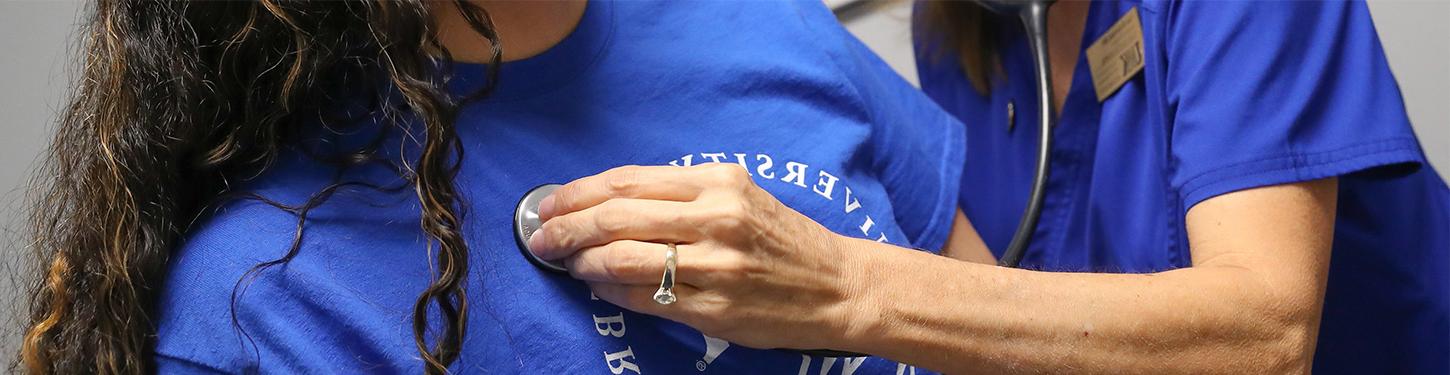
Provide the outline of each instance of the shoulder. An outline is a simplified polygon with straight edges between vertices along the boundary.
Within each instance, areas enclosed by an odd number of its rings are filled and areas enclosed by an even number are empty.
[[[427,241],[417,227],[416,215],[405,198],[408,192],[384,193],[366,190],[361,192],[336,192],[307,213],[304,221],[297,212],[254,199],[231,201],[194,226],[174,252],[157,306],[157,355],[233,371],[263,369],[315,370],[317,365],[332,368],[408,367],[416,364],[409,357],[412,333],[405,328],[415,297],[428,281]]]
[[[156,302],[157,352],[162,357],[188,361],[230,371],[243,370],[251,360],[242,332],[234,320],[233,292],[241,292],[243,275],[260,263],[286,255],[296,222],[288,213],[259,201],[246,200],[225,204],[199,221],[172,252],[160,296]]]
[[[1177,26],[1195,29],[1226,29],[1253,36],[1263,37],[1284,35],[1289,36],[1312,32],[1332,32],[1334,27],[1345,24],[1356,24],[1370,22],[1367,4],[1361,0],[1335,1],[1238,1],[1166,0],[1142,0],[1136,4],[1143,12],[1145,18],[1155,19],[1170,27]],[[1273,33],[1262,34],[1265,30]]]

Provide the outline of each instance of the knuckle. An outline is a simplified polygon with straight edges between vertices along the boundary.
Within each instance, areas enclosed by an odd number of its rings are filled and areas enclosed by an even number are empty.
[[[574,239],[569,236],[570,231],[564,230],[556,224],[550,224],[542,227],[534,234],[534,237],[544,236],[547,240],[540,244],[541,249],[534,249],[540,257],[552,259],[560,259],[567,258],[567,255],[572,254],[571,250],[576,249]]]
[[[577,195],[578,185],[571,183],[560,187],[551,194],[554,198],[554,207],[556,207],[556,212],[567,212],[568,208],[573,206],[572,202]]]
[[[619,209],[616,204],[605,202],[593,215],[594,224],[597,230],[602,233],[608,235],[612,235],[621,233],[625,231],[629,223],[626,213]]]
[[[642,259],[635,252],[623,245],[615,244],[609,245],[609,258],[604,267],[607,276],[614,280],[628,280],[631,276],[639,274],[644,267]]]
[[[612,168],[604,179],[604,186],[610,196],[615,197],[628,197],[633,195],[639,186],[639,175],[641,167],[633,165]]]
[[[564,218],[564,220],[557,220],[559,225],[545,225],[541,230],[546,232],[547,238],[554,239],[554,242],[566,248],[571,248],[577,245],[578,239],[576,235],[580,231],[571,229],[577,227],[572,218]]]
[[[747,274],[750,268],[750,258],[738,252],[730,252],[722,255],[722,259],[720,272],[731,276],[742,277]]]
[[[576,279],[584,279],[588,274],[587,270],[583,269],[584,263],[580,261],[578,256],[563,259],[566,270],[570,277]]]
[[[711,262],[709,274],[714,281],[724,284],[737,285],[749,280],[753,265],[749,263],[749,259],[740,253],[733,252],[729,252],[724,254],[720,254],[716,260]]]
[[[753,185],[753,181],[747,171],[742,167],[736,164],[728,164],[725,172],[725,178],[734,186],[744,187]]]
[[[533,236],[536,237],[542,236],[545,238],[551,240],[547,242],[562,244],[565,239],[561,237],[562,232],[557,228],[566,224],[564,218],[557,218],[544,223]]]
[[[745,227],[744,220],[734,216],[727,216],[716,219],[712,222],[712,226],[716,229],[729,232],[739,230]]]
[[[621,263],[620,265],[615,257],[611,256],[602,265],[601,269],[605,277],[611,280],[619,280],[623,273]]]
[[[740,229],[748,226],[748,220],[750,216],[750,209],[744,203],[737,201],[727,201],[714,206],[706,215],[708,218],[708,222],[718,229]]]
[[[711,163],[706,165],[707,171],[711,179],[721,185],[728,186],[738,186],[750,184],[751,180],[749,175],[744,168],[737,164],[731,163]]]
[[[726,177],[734,181],[741,182],[750,182],[751,180],[747,171],[741,166],[737,164],[725,164],[726,166],[725,171]]]
[[[636,251],[623,251],[622,262],[625,271],[632,275],[642,274],[648,267],[649,261],[643,257],[643,253]]]

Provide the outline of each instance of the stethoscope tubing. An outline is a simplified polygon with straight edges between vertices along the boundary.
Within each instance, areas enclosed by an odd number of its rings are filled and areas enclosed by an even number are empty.
[[[1037,92],[1039,128],[1037,157],[1032,185],[1030,190],[1028,203],[1010,243],[998,262],[999,266],[1017,268],[1032,240],[1042,211],[1046,185],[1050,169],[1050,155],[1054,122],[1053,90],[1051,84],[1051,68],[1049,64],[1046,34],[1046,13],[1052,1],[1031,1],[1020,10],[1020,16],[1028,37],[1029,46],[1033,56]]]

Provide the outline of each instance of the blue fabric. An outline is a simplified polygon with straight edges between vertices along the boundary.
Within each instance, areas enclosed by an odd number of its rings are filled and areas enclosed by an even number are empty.
[[[497,93],[464,109],[458,127],[463,153],[457,184],[464,200],[462,230],[472,250],[466,287],[470,312],[463,352],[451,369],[460,373],[622,374],[766,373],[811,374],[926,373],[888,360],[807,357],[793,352],[725,346],[707,356],[706,337],[681,324],[627,311],[593,297],[582,282],[533,268],[520,253],[511,230],[514,205],[525,192],[540,184],[568,181],[621,165],[686,165],[712,162],[744,164],[760,186],[790,206],[838,233],[935,251],[944,244],[954,212],[965,144],[963,127],[846,33],[820,2],[630,2],[590,2],[579,27],[559,45],[536,57],[503,65]],[[157,359],[163,372],[221,371],[383,373],[422,371],[411,328],[412,306],[429,279],[428,241],[418,227],[418,205],[411,189],[392,191],[348,185],[309,213],[296,258],[243,280],[244,273],[258,263],[283,256],[294,237],[298,217],[256,200],[233,200],[195,226],[175,254],[159,306]],[[334,182],[335,168],[290,150],[267,172],[237,188],[295,205]],[[374,165],[343,170],[338,180],[394,186],[400,182],[393,171]],[[384,133],[384,160],[413,160],[417,146],[401,135]],[[484,68],[458,63],[456,93],[470,93],[482,83]],[[339,141],[318,145],[362,144],[379,133],[363,129]]]
[[[1408,122],[1397,85],[1387,65],[1365,3],[1337,1],[1101,1],[1092,4],[1082,42],[1087,47],[1133,6],[1140,9],[1146,61],[1144,70],[1100,105],[1085,57],[1079,57],[1058,127],[1043,215],[1023,263],[1028,268],[1058,271],[1151,272],[1191,266],[1183,220],[1187,211],[1202,200],[1238,190],[1339,176],[1340,190],[1330,274],[1315,364],[1320,373],[1450,373],[1450,314],[1447,309],[1450,250],[1450,191],[1425,159]],[[1025,206],[1036,149],[1036,109],[1031,60],[1018,22],[1003,17],[1000,38],[1003,73],[987,96],[974,91],[954,60],[944,56],[938,38],[919,29],[915,37],[922,90],[967,124],[968,153],[960,204],[991,249],[1004,250]],[[1015,130],[1008,131],[1007,104],[1015,105]]]

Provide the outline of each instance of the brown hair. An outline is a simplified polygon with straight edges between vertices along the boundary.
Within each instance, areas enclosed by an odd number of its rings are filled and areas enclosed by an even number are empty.
[[[428,237],[434,270],[430,284],[417,299],[411,329],[428,373],[442,373],[458,356],[468,315],[464,290],[468,248],[460,234],[454,178],[461,149],[453,129],[459,101],[446,90],[448,51],[439,44],[431,14],[439,7],[456,7],[476,32],[493,42],[493,75],[502,51],[486,11],[462,1],[432,4],[421,1],[197,1],[101,0],[90,4],[88,20],[84,23],[83,68],[44,161],[32,181],[29,214],[28,322],[16,368],[32,373],[144,373],[152,371],[155,331],[153,311],[169,256],[189,224],[206,207],[235,194],[230,183],[265,170],[283,148],[298,146],[298,129],[341,107],[364,102],[384,128],[406,131],[398,119],[405,113],[422,126],[421,156],[400,172],[421,203],[421,228]],[[255,196],[297,216],[296,238],[300,238],[307,210],[323,202],[340,183],[317,192],[301,206],[286,206]],[[330,158],[357,163],[378,161],[364,148]],[[428,335],[428,311],[441,310],[443,332]],[[284,258],[258,265],[253,271],[291,260],[301,242],[294,242]]]
[[[998,64],[997,49],[997,18],[985,8],[971,1],[946,1],[936,0],[923,2],[917,25],[919,33],[940,44],[932,55],[917,57],[933,59],[939,61],[943,58],[952,58],[957,62],[977,92],[984,95],[990,92],[993,78],[1000,78],[1002,73]]]

